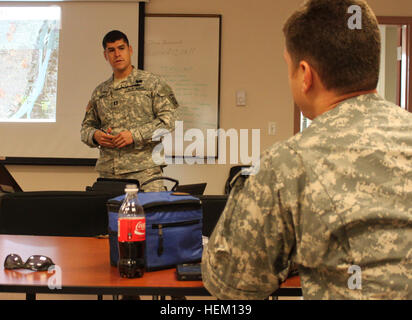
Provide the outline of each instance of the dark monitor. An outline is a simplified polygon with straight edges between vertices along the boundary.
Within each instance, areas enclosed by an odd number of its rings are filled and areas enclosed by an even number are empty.
[[[207,183],[200,183],[196,184],[192,184],[182,185],[178,185],[175,190],[177,192],[189,193],[191,195],[203,195],[204,192],[206,187]]]
[[[199,197],[201,201],[202,205],[203,215],[203,221],[202,232],[203,236],[210,237],[226,205],[228,197],[227,195],[205,195]]]

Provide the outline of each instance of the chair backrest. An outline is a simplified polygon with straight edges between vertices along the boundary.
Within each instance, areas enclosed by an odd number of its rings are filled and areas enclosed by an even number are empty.
[[[86,186],[86,191],[94,191],[104,193],[109,193],[113,194],[113,198],[114,197],[125,194],[125,189],[126,185],[130,184],[134,184],[138,186],[138,188],[140,188],[140,184],[138,180],[136,179],[122,179],[102,178],[97,178],[97,180],[93,185],[92,187],[88,186],[87,188]]]
[[[237,173],[244,168],[250,168],[250,165],[238,165],[230,168],[229,175],[226,181],[225,186],[225,194],[229,194],[231,190],[230,183]]]
[[[202,234],[207,237],[209,237],[213,231],[225,207],[227,201],[228,195],[204,195],[199,197],[201,201],[202,205],[203,213],[203,225]]]
[[[0,234],[34,235],[57,236],[94,236],[108,233],[108,223],[106,203],[109,198],[114,196],[109,193],[105,193],[86,191],[39,191],[37,192],[20,192],[5,194],[0,197]]]
[[[191,195],[203,195],[204,191],[206,187],[207,183],[198,183],[196,184],[191,184],[181,185],[177,185],[175,191],[177,192],[181,192],[188,193]]]
[[[23,190],[21,188],[16,181],[3,164],[0,164],[0,191],[9,192],[18,192]]]

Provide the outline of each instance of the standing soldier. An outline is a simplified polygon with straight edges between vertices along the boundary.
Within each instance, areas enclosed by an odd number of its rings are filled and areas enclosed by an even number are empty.
[[[131,63],[131,56],[133,52],[126,35],[119,31],[115,30],[106,34],[103,40],[104,56],[111,66],[113,71],[112,77],[98,86],[94,91],[86,111],[81,130],[81,139],[87,146],[100,148],[100,156],[96,164],[96,169],[102,178],[112,178],[135,179],[142,183],[151,178],[162,175],[162,168],[153,162],[152,155],[153,148],[158,142],[152,141],[153,134],[158,128],[173,131],[177,113],[178,104],[171,88],[160,78],[148,72],[136,69]],[[162,181],[155,181],[146,186],[144,191],[160,191],[164,190]]]

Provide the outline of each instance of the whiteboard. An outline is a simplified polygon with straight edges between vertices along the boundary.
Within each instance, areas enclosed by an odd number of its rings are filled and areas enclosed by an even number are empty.
[[[183,123],[183,133],[192,128],[201,129],[206,140],[208,130],[219,130],[220,71],[221,15],[181,15],[147,14],[145,28],[144,65],[145,70],[162,76],[172,88],[180,107],[180,116]],[[182,130],[176,130],[174,139],[182,139]],[[182,156],[183,149],[173,151],[173,156]],[[208,157],[217,157],[217,148],[214,148],[214,154],[207,153]],[[197,150],[196,157],[205,157],[207,152],[203,153]],[[184,146],[189,145],[191,141],[184,141]]]

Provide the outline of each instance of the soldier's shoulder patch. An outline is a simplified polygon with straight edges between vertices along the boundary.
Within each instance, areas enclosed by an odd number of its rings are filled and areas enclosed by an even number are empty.
[[[91,101],[89,101],[86,107],[86,112],[87,112],[92,109],[93,106]]]

